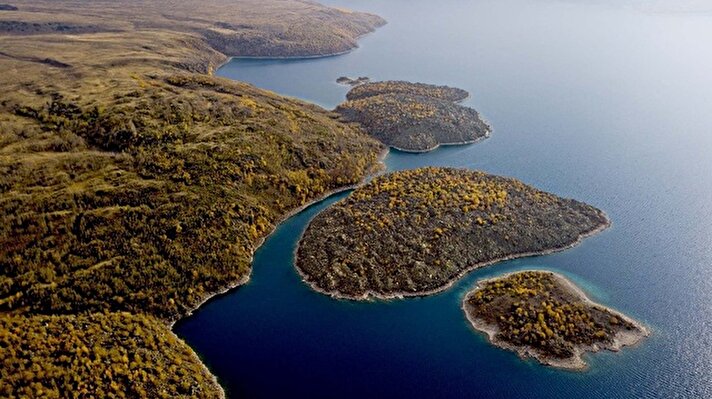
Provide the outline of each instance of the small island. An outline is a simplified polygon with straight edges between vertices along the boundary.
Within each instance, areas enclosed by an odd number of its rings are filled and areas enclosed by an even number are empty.
[[[463,169],[428,167],[382,175],[354,191],[351,195],[320,214],[311,222],[300,241],[296,256],[296,266],[305,281],[317,291],[337,297],[350,299],[387,298],[428,295],[445,289],[467,272],[478,267],[513,258],[544,254],[574,246],[583,238],[607,227],[610,221],[602,211],[584,203],[543,192],[514,179]]]
[[[385,144],[402,151],[415,152],[426,152],[434,149],[441,145],[469,144],[489,136],[491,129],[476,110],[457,104],[469,96],[468,91],[450,87],[400,81],[387,81],[383,82],[357,83],[347,95],[347,101],[338,106],[335,110],[346,122],[356,122],[362,125],[367,132]]]
[[[584,293],[566,278],[558,274],[542,271],[523,271],[479,282],[476,288],[468,293],[463,302],[463,308],[468,319],[475,329],[486,334],[490,342],[499,347],[517,352],[523,358],[532,357],[543,364],[565,369],[582,370],[587,365],[581,356],[587,352],[596,352],[600,350],[619,351],[622,347],[636,344],[649,334],[648,328],[620,313],[589,300]]]
[[[356,78],[351,78],[346,76],[342,76],[338,78],[337,78],[336,82],[339,84],[350,86],[354,87],[362,84],[370,82],[370,78],[363,76]]]

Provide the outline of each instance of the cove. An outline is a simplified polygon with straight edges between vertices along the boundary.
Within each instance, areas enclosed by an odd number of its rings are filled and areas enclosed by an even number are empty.
[[[712,36],[712,17],[704,13],[652,12],[635,8],[580,1],[504,1],[340,0],[329,3],[379,14],[390,23],[362,40],[358,50],[338,57],[303,60],[231,60],[217,74],[333,108],[349,89],[334,83],[337,76],[369,76],[374,79],[402,79],[463,87],[473,96],[465,103],[479,110],[495,128],[491,138],[471,146],[445,147],[424,155],[392,151],[386,160],[389,171],[430,165],[462,167],[515,177],[544,190],[585,201],[606,211],[614,223],[610,229],[562,253],[501,263],[469,274],[450,289],[432,297],[382,302],[337,301],[309,290],[293,268],[293,251],[303,229],[316,214],[348,193],[341,193],[308,208],[283,223],[255,254],[251,282],[211,301],[175,326],[175,331],[196,350],[227,391],[229,397],[473,397],[711,397],[712,393],[712,113],[712,56],[706,39]],[[591,369],[579,374],[544,367],[492,346],[470,328],[459,306],[463,296],[480,279],[524,269],[549,269],[570,278],[594,300],[625,313],[651,327],[654,334],[640,346],[618,353],[598,353],[586,359]]]

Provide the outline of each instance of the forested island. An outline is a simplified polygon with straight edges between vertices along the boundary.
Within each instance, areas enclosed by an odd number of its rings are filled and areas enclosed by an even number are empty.
[[[610,222],[603,212],[587,204],[540,191],[515,179],[491,175],[482,172],[448,168],[429,167],[396,172],[377,177],[319,215],[311,222],[299,243],[296,255],[296,265],[304,280],[316,290],[336,297],[353,299],[386,298],[426,295],[443,290],[469,270],[506,259],[544,254],[573,246],[583,238],[607,227]]]
[[[581,356],[586,352],[596,352],[600,350],[619,351],[623,346],[634,345],[649,334],[647,327],[615,311],[590,301],[575,285],[561,275],[544,271],[524,271],[482,281],[463,300],[463,309],[474,328],[486,334],[494,345],[517,352],[523,358],[532,357],[544,364],[565,369],[583,369],[587,365]]]
[[[0,25],[0,182],[0,397],[65,397],[86,392],[94,397],[209,398],[222,396],[222,389],[194,353],[171,332],[170,326],[210,297],[249,280],[252,254],[263,238],[287,215],[312,201],[355,184],[377,169],[383,146],[360,129],[337,121],[338,116],[315,106],[211,75],[230,56],[320,56],[353,49],[357,37],[385,23],[380,17],[300,1],[242,0],[175,1],[151,0],[109,2],[20,0],[1,8]]]
[[[472,143],[489,136],[491,128],[474,109],[457,104],[469,96],[466,90],[450,87],[400,81],[391,81],[363,83],[358,81],[353,81],[354,88],[347,93],[347,101],[339,105],[335,111],[342,115],[345,121],[359,123],[373,136],[385,144],[403,151],[424,152],[432,150],[441,145],[462,144]]]

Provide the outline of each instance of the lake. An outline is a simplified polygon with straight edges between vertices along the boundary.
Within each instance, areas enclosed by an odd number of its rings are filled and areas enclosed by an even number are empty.
[[[572,249],[555,254],[500,263],[471,273],[447,291],[425,298],[364,303],[334,300],[310,290],[294,270],[293,253],[297,240],[311,218],[348,193],[342,193],[309,208],[284,222],[256,253],[250,283],[204,304],[194,315],[178,323],[175,329],[200,355],[232,397],[378,398],[383,397],[528,397],[689,398],[712,397],[712,45],[712,12],[694,7],[681,9],[678,2],[657,2],[654,8],[639,2],[480,0],[332,0],[327,3],[379,14],[390,23],[360,41],[361,48],[339,57],[301,60],[231,60],[217,74],[332,108],[342,100],[348,88],[335,84],[337,76],[368,76],[375,80],[398,79],[457,86],[472,93],[466,104],[478,109],[494,128],[491,138],[470,146],[445,147],[424,155],[391,152],[386,160],[389,171],[434,165],[470,168],[513,177],[559,195],[579,199],[606,211],[614,226]],[[654,334],[638,347],[586,356],[590,368],[584,372],[561,371],[519,359],[515,354],[492,346],[468,325],[460,306],[462,298],[478,279],[529,268],[559,271],[581,286],[593,299],[640,320],[651,328]]]

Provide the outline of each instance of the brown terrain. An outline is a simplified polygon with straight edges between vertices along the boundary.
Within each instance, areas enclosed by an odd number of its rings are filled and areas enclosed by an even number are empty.
[[[358,128],[340,123],[336,115],[312,105],[271,94],[248,85],[214,77],[211,73],[231,56],[299,57],[328,55],[353,49],[357,38],[385,23],[378,17],[297,0],[119,1],[20,0],[0,6],[0,295],[0,397],[221,397],[223,391],[195,354],[170,331],[170,325],[215,294],[248,281],[252,253],[266,235],[290,212],[332,191],[358,183],[376,168],[383,147]]]

